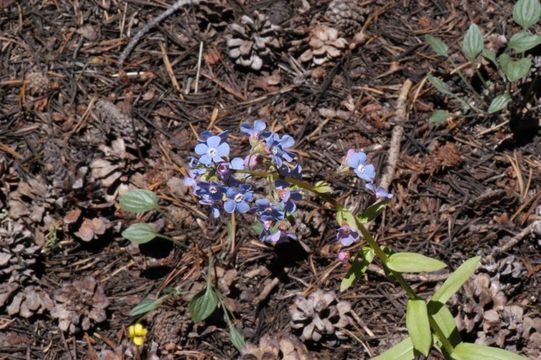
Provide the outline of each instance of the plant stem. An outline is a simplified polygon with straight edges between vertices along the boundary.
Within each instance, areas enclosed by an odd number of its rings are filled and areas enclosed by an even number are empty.
[[[230,228],[229,238],[230,242],[230,254],[234,254],[236,245],[236,218],[235,213],[234,211],[231,215]]]
[[[463,73],[456,64],[449,56],[448,58],[447,58],[451,65],[455,68],[457,73],[463,82],[474,95],[481,101],[482,99],[480,94],[475,90],[471,84],[465,77]]]

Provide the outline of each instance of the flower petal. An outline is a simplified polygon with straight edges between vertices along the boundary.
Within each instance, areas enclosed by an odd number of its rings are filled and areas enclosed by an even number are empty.
[[[208,166],[208,164],[209,166],[212,160],[211,157],[205,154],[204,156],[203,154],[199,160],[199,162],[203,164]]]
[[[224,210],[228,213],[232,213],[235,211],[236,205],[235,201],[233,200],[227,200],[224,204]]]
[[[217,148],[217,151],[218,155],[224,157],[228,156],[230,151],[230,147],[229,144],[225,143],[221,143]]]
[[[221,141],[221,138],[218,136],[212,136],[207,139],[207,143],[208,147],[213,148],[217,148]]]
[[[244,161],[242,158],[236,157],[237,158],[232,159],[230,164],[230,168],[236,170],[243,170],[244,168]]]
[[[237,204],[237,211],[241,213],[245,213],[249,211],[250,207],[245,201],[242,201]]]
[[[205,144],[201,143],[197,145],[196,144],[195,150],[196,154],[201,155],[206,154],[208,150],[208,146]]]

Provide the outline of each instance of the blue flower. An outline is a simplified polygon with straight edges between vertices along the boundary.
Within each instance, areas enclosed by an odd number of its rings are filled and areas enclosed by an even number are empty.
[[[263,133],[267,126],[265,122],[261,120],[255,120],[253,124],[254,125],[251,125],[247,123],[242,124],[240,128],[240,131],[250,136],[251,139],[259,139],[260,135],[263,134]]]
[[[346,224],[337,229],[337,241],[338,241],[344,246],[349,246],[355,242],[359,240],[359,233]]]
[[[229,154],[230,148],[228,144],[224,142],[222,142],[222,138],[219,136],[211,136],[206,139],[206,142],[199,143],[195,148],[196,153],[201,156],[199,162],[205,165],[209,166],[211,162],[218,163],[223,161],[223,157],[227,157]]]
[[[221,183],[213,182],[199,182],[199,187],[196,191],[196,194],[204,200],[213,202],[222,200],[225,190]]]
[[[271,243],[275,245],[279,242],[283,242],[289,240],[298,240],[297,236],[293,233],[285,231],[279,229],[273,233],[271,233],[271,230],[263,230],[260,235],[260,240],[264,242]]]
[[[302,200],[302,194],[297,190],[293,190],[289,187],[290,185],[285,181],[280,179],[275,181],[275,186],[279,197],[284,207],[285,211],[291,214],[296,210],[296,202]]]
[[[373,183],[369,183],[365,184],[365,186],[366,190],[367,189],[375,195],[377,199],[390,199],[393,197],[393,193],[387,192],[387,190],[380,186],[376,187]]]
[[[245,213],[249,211],[250,207],[247,202],[253,200],[253,194],[248,185],[241,185],[238,187],[231,187],[227,189],[226,193],[227,199],[224,204],[224,210],[229,213],[236,211],[240,213]]]
[[[284,160],[290,163],[295,158],[294,154],[286,150],[294,145],[295,143],[294,139],[288,135],[283,135],[281,138],[279,135],[272,133],[265,140],[267,143],[268,148],[274,162],[278,168],[282,166]]]
[[[239,157],[235,157],[237,158],[232,159],[230,163],[230,168],[236,170],[244,170],[245,168],[245,160]]]
[[[187,186],[192,187],[192,191],[194,191],[194,192],[199,188],[198,183],[198,179],[200,175],[204,173],[203,169],[193,169],[188,171],[188,176],[185,177],[183,181],[184,185]]]
[[[375,169],[373,165],[366,163],[367,157],[364,152],[353,152],[346,158],[348,166],[352,168],[357,176],[362,179],[368,182],[373,182],[375,175]]]
[[[283,210],[279,208],[275,203],[271,203],[268,199],[265,198],[256,200],[254,209],[258,216],[265,226],[266,229],[270,226],[266,226],[275,221],[279,221],[284,219],[284,214]]]
[[[297,164],[292,168],[294,169],[290,169],[287,165],[284,164],[278,168],[278,171],[280,175],[296,179],[301,179],[302,177],[302,167],[298,164]]]

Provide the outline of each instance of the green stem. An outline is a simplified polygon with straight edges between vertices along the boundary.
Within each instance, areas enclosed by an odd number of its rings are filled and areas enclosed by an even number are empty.
[[[480,101],[481,99],[481,95],[475,90],[471,84],[465,77],[463,73],[456,64],[449,56],[447,59],[456,70],[457,73],[463,82],[474,94]]]
[[[441,342],[443,347],[449,355],[453,353],[454,347],[449,340],[445,335],[431,315],[429,313],[429,319],[430,327],[431,327],[433,331]]]

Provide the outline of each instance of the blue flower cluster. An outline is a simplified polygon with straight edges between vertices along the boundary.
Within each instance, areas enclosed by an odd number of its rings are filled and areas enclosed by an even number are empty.
[[[240,131],[248,136],[251,147],[248,155],[243,158],[237,157],[230,160],[230,148],[227,131],[216,135],[207,131],[203,132],[194,150],[198,157],[190,159],[188,175],[184,180],[185,185],[191,187],[200,204],[210,206],[213,217],[219,218],[222,210],[228,213],[254,213],[263,227],[259,238],[263,241],[275,244],[283,239],[296,239],[295,235],[287,231],[291,219],[297,208],[297,203],[302,199],[302,195],[296,187],[287,181],[287,179],[300,179],[302,170],[291,150],[295,143],[294,139],[288,135],[280,135],[266,130],[267,126],[265,122],[257,120],[252,124],[242,124]],[[251,182],[250,172],[258,170],[269,174],[278,173],[281,177],[270,181],[269,196],[256,198],[254,194],[255,182]]]
[[[387,200],[392,199],[393,195],[380,186],[374,185],[375,169],[374,165],[367,163],[367,156],[364,152],[351,149],[347,152],[344,163],[361,179],[365,182],[365,188],[379,200]],[[347,247],[360,240],[359,232],[351,227],[347,224],[340,224],[341,225],[337,230],[336,239],[342,246]],[[346,255],[342,254],[343,258]]]

